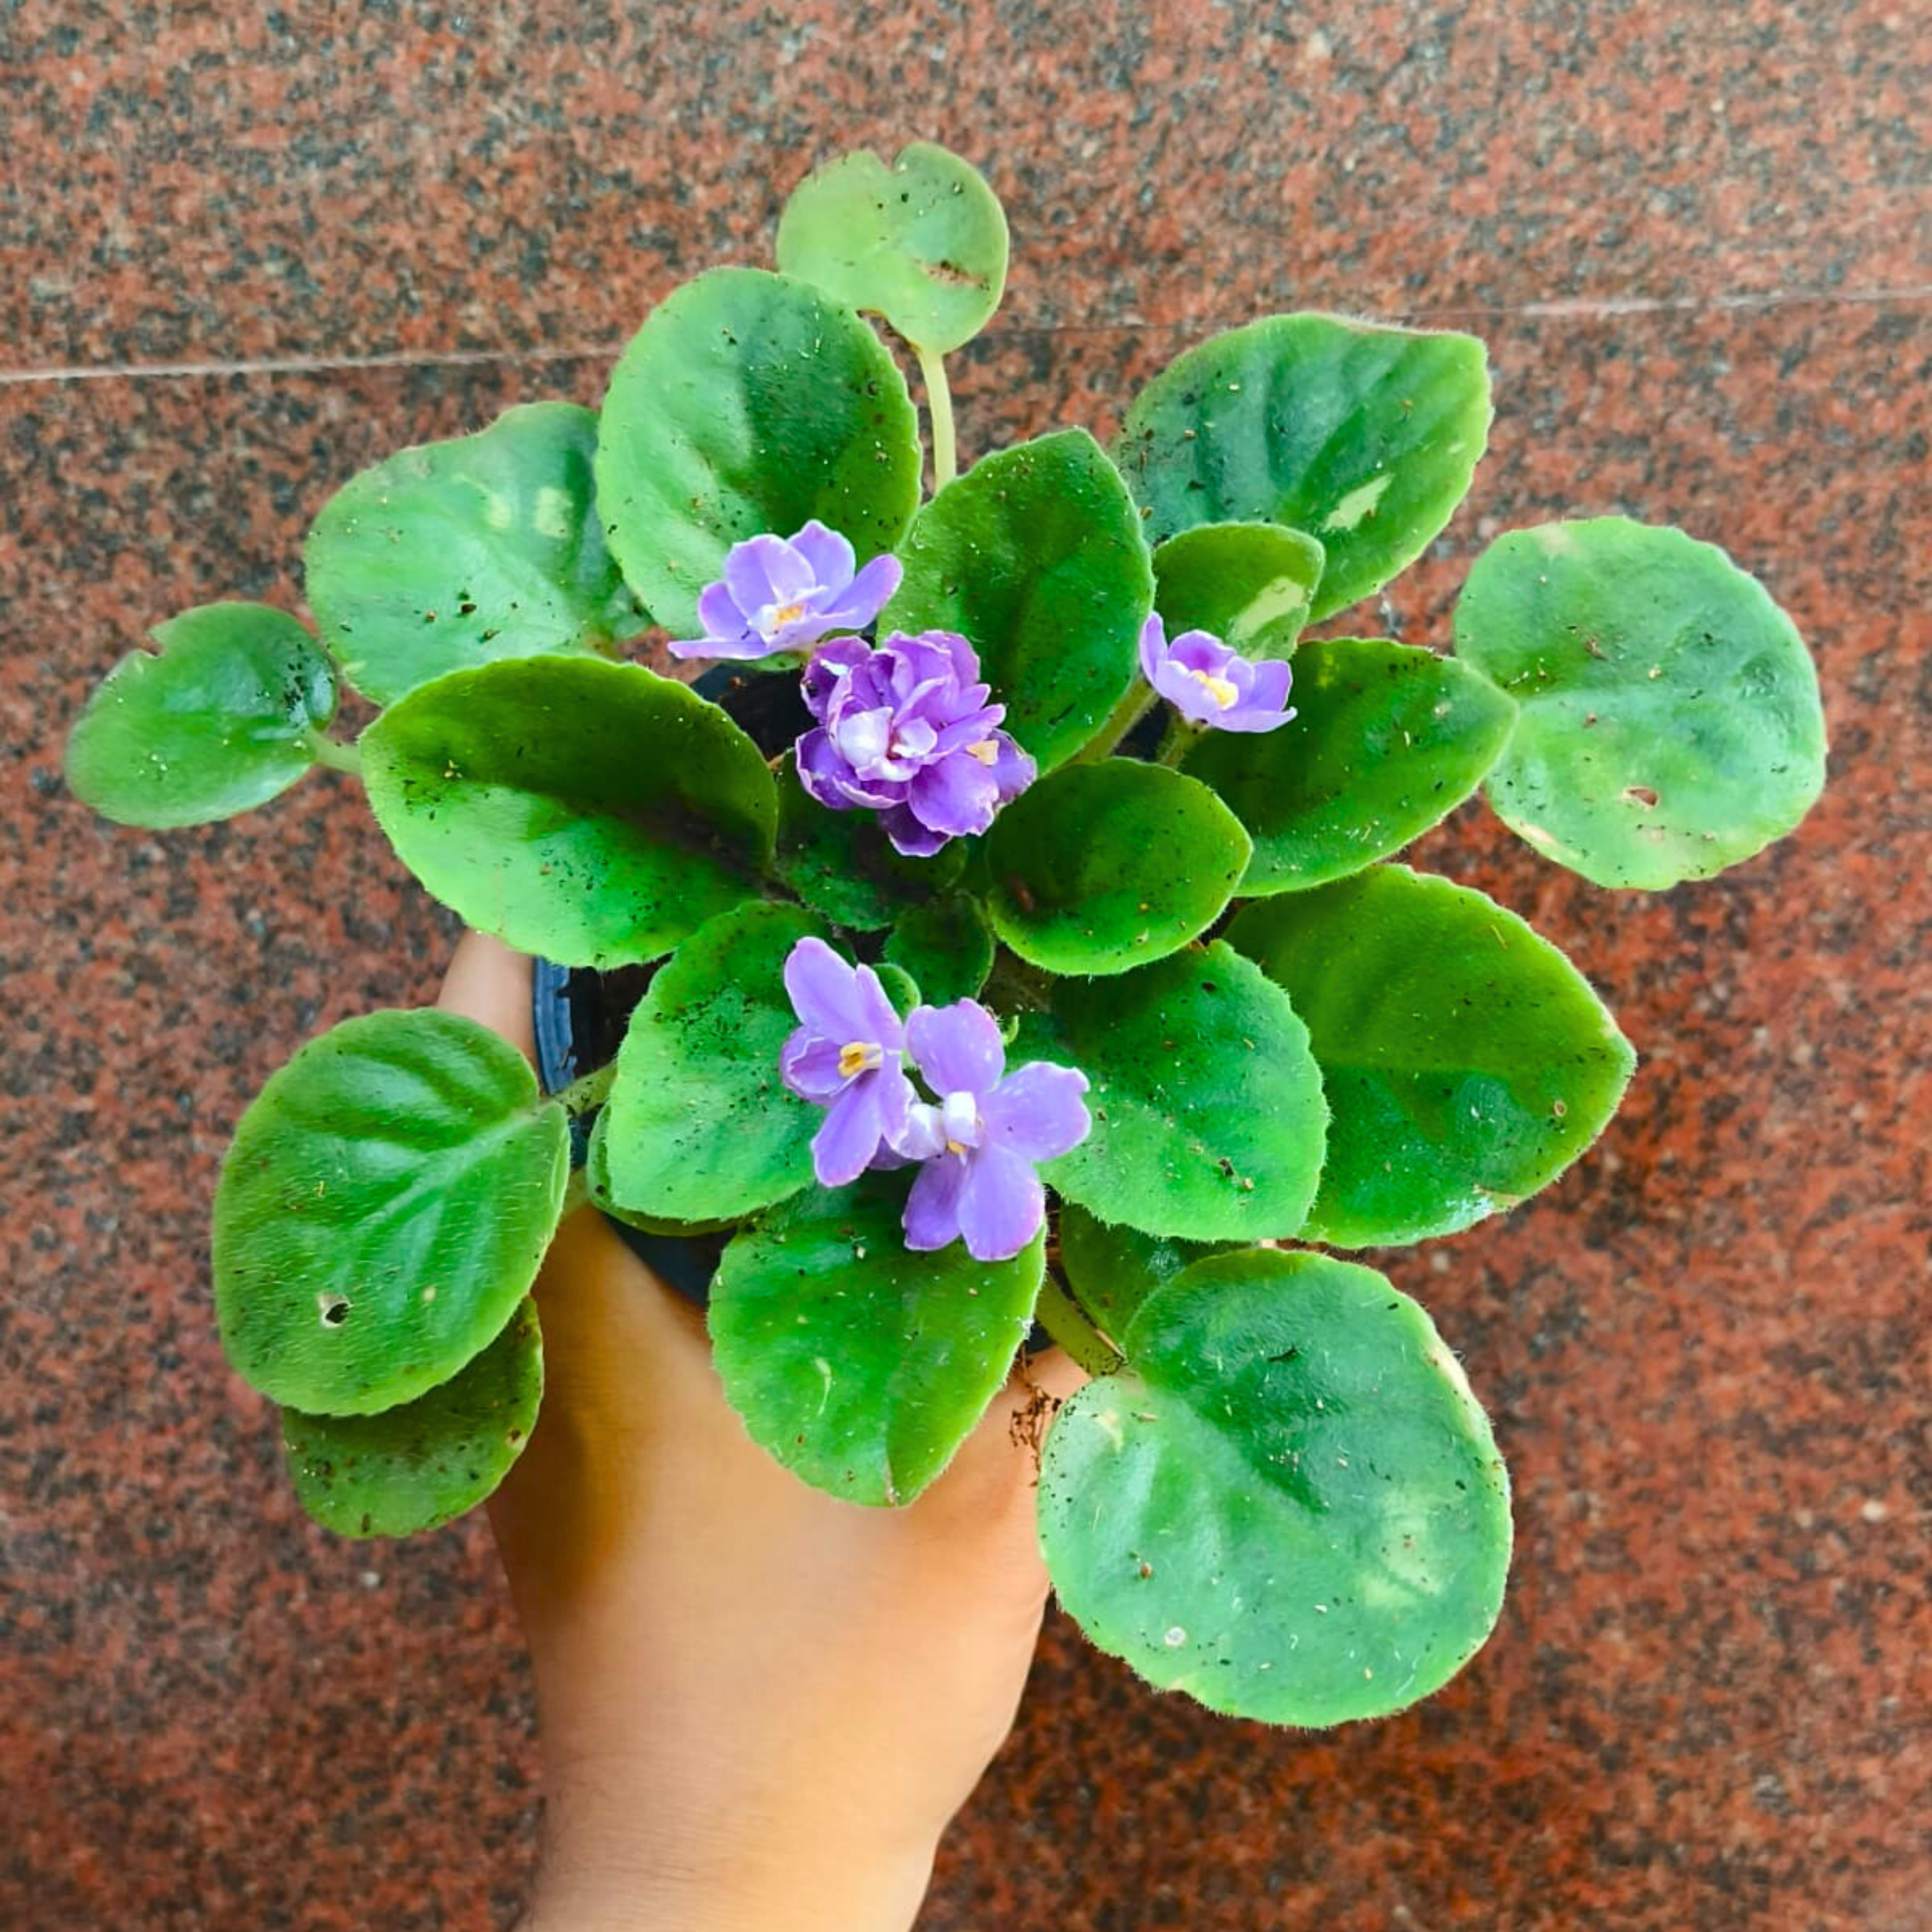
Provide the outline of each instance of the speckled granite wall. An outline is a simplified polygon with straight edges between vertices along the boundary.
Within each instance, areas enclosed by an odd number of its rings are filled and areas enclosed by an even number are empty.
[[[13,1928],[487,1928],[514,1917],[537,1805],[527,1676],[481,1522],[400,1548],[335,1543],[300,1519],[280,1474],[267,1409],[226,1374],[209,1320],[203,1217],[224,1135],[268,1070],[321,1024],[430,991],[450,938],[333,778],[236,826],[162,839],[98,826],[62,793],[58,740],[90,682],[153,617],[224,592],[295,601],[299,534],[334,484],[394,444],[479,425],[508,403],[556,392],[595,400],[614,347],[673,280],[719,258],[761,260],[783,193],[834,146],[933,134],[982,160],[1009,204],[1018,249],[1008,308],[961,383],[966,446],[1078,420],[1108,429],[1135,385],[1210,325],[1298,304],[1474,327],[1492,344],[1501,414],[1474,496],[1393,614],[1403,636],[1439,640],[1462,570],[1495,530],[1562,512],[1630,511],[1720,538],[1784,601],[1819,652],[1834,734],[1834,787],[1798,838],[1718,882],[1654,898],[1600,894],[1541,865],[1472,809],[1426,850],[1567,940],[1646,1053],[1630,1105],[1592,1160],[1518,1216],[1392,1264],[1464,1354],[1516,1474],[1515,1589],[1494,1644],[1445,1696],[1395,1721],[1318,1738],[1224,1723],[1146,1691],[1052,1620],[1021,1726],[944,1853],[928,1928],[1835,1929],[1904,1932],[1932,1923],[1932,1613],[1928,1613],[1927,788],[1932,767],[1925,22],[1896,0],[1259,4],[645,5],[237,7],[17,0],[0,8],[0,614],[5,790],[0,957],[7,991],[0,1414],[0,1922]]]

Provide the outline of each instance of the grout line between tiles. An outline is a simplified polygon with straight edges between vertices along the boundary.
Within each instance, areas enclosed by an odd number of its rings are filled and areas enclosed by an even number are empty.
[[[0,388],[110,381],[143,381],[310,374],[369,370],[494,367],[509,364],[614,358],[625,345],[619,340],[578,346],[472,350],[381,352],[363,355],[300,356],[93,364],[0,370]],[[1661,314],[1720,314],[1806,305],[1835,307],[1910,306],[1932,301],[1932,285],[1846,292],[1786,291],[1676,298],[1575,298],[1493,307],[1447,305],[1396,312],[1408,322],[1465,320],[1599,320]],[[1166,324],[1130,320],[1088,326],[1006,325],[1000,332],[1008,336],[1066,337],[1161,332],[1184,334],[1198,326],[1190,320]]]

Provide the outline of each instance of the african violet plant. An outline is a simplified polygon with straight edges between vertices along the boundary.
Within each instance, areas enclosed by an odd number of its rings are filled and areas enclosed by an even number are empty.
[[[944,361],[987,322],[1004,284],[1005,220],[981,177],[940,148],[844,158],[806,179],[783,214],[776,273],[720,268],[667,298],[622,355],[598,413],[559,402],[514,408],[481,434],[401,452],[324,505],[304,556],[317,634],[260,604],[218,602],[175,618],[110,674],[72,734],[72,788],[124,824],[188,826],[260,805],[320,764],[356,773],[401,862],[470,925],[575,968],[655,968],[616,1058],[551,1097],[495,1035],[444,1012],[383,1011],[337,1025],[275,1073],[239,1124],[214,1210],[216,1312],[233,1366],[278,1404],[302,1502],[346,1534],[398,1534],[443,1522],[491,1490],[529,1436],[542,1386],[532,1278],[562,1214],[583,1198],[660,1235],[727,1232],[708,1315],[723,1387],[755,1439],[806,1480],[860,1504],[905,1504],[934,1480],[1010,1374],[1036,1320],[1093,1372],[1044,1436],[1039,1531],[1060,1599],[1100,1646],[1219,1710],[1312,1726],[1392,1712],[1437,1688],[1480,1646],[1497,1616],[1511,1540],[1506,1476],[1483,1411],[1423,1309],[1347,1252],[1460,1231],[1550,1184],[1604,1129],[1633,1070],[1631,1047],[1557,948],[1483,893],[1406,868],[1394,856],[1476,791],[1544,855],[1603,885],[1654,890],[1717,872],[1794,827],[1820,790],[1825,745],[1814,669],[1789,620],[1716,548],[1615,516],[1514,531],[1478,558],[1456,608],[1454,655],[1375,638],[1300,634],[1380,590],[1436,537],[1470,484],[1491,416],[1480,343],[1316,314],[1267,317],[1186,350],[1132,402],[1112,450],[1071,428],[987,455],[958,476]],[[622,649],[655,620],[676,656],[735,662],[742,688],[721,706]],[[866,314],[884,319],[923,373],[935,488],[928,498],[908,386]],[[734,718],[760,691],[794,705],[796,724],[763,748]],[[352,746],[328,734],[343,684],[383,709]],[[595,1121],[573,1179],[572,1118]]]

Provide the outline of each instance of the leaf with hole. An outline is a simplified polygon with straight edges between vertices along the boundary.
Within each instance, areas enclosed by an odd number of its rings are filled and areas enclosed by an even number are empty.
[[[1656,890],[1722,872],[1795,829],[1820,794],[1825,776],[1826,734],[1815,667],[1794,626],[1763,589],[1718,548],[1676,531],[1610,518],[1544,525],[1504,535],[1476,562],[1456,609],[1456,653],[1515,698],[1521,716],[1486,789],[1503,820],[1541,853],[1600,885]]]
[[[1040,1534],[1057,1598],[1093,1641],[1161,1688],[1181,1690],[1215,1711],[1272,1723],[1318,1727],[1388,1714],[1433,1693],[1466,1664],[1493,1629],[1503,1594],[1512,1542],[1508,1478],[1488,1424],[1459,1366],[1422,1309],[1372,1270],[1324,1256],[1251,1249],[1198,1262],[1147,1300],[1126,1336],[1131,1367],[1088,1384],[1059,1410],[1046,1442],[1039,1489]]]
[[[777,236],[777,260],[782,272],[813,285],[853,308],[878,313],[905,339],[930,351],[950,353],[980,333],[998,306],[1006,273],[1009,236],[1001,205],[976,169],[942,147],[923,142],[907,146],[890,164],[868,149],[847,154],[813,172],[794,190],[782,213]]]
[[[326,1528],[350,1538],[400,1537],[438,1527],[473,1508],[494,1490],[524,1449],[536,1417],[543,1387],[542,1353],[536,1304],[526,1298],[493,1342],[448,1381],[409,1402],[376,1414],[340,1417],[281,1412],[283,1443],[298,1498],[308,1513]]]
[[[845,536],[862,563],[896,547],[918,501],[922,459],[911,403],[896,364],[872,331],[851,310],[801,282],[758,271],[726,267],[705,273],[675,292],[654,311],[618,361],[603,404],[595,470],[598,498],[611,549],[656,620],[680,639],[703,636],[695,603],[734,544],[764,532],[790,538],[815,518]]]
[[[910,976],[925,1003],[940,1006],[979,994],[994,958],[994,939],[983,903],[966,893],[952,893],[902,914],[885,945],[884,964],[897,967]]]
[[[1569,960],[1521,920],[1480,892],[1390,864],[1314,890],[1252,904],[1229,927],[1228,938],[1283,988],[1307,1025],[1331,1110],[1327,1167],[1305,1232],[1308,1238],[1346,1248],[1406,1243],[1456,1232],[1548,1185],[1591,1144],[1614,1113],[1634,1066],[1634,1054],[1602,1002]]]
[[[1161,543],[1152,556],[1156,578],[1155,602],[1171,638],[1190,628],[1207,631],[1246,656],[1260,659],[1290,658],[1310,614],[1324,568],[1325,554],[1321,542],[1304,533],[1272,523],[1207,524],[1182,531]]]
[[[1136,676],[1138,632],[1152,607],[1153,575],[1136,510],[1118,472],[1084,430],[1058,432],[984,458],[921,508],[901,550],[904,578],[880,617],[880,633],[940,629],[963,635],[974,645],[994,700],[1007,706],[1005,727],[1046,772],[1065,760],[1093,736]]]
[[[716,914],[753,896],[772,850],[777,810],[772,778],[755,746],[722,712],[682,686],[637,667],[585,657],[505,662],[448,676],[412,694],[380,718],[362,738],[363,772],[373,810],[399,856],[424,885],[472,926],[562,964],[604,968],[658,957]]]
[[[512,407],[481,433],[403,450],[352,479],[322,506],[304,547],[306,592],[331,653],[355,688],[383,706],[449,671],[508,658],[575,652],[635,635],[647,621],[607,548],[595,499],[591,466],[598,435],[596,413],[568,402],[548,401]]]
[[[1058,982],[1048,1014],[1024,1018],[1014,1058],[1044,1057],[1084,1070],[1092,1083],[1086,1099],[1095,1124],[1086,1142],[1041,1170],[1056,1191],[1104,1220],[1159,1234],[1214,1242],[1290,1236],[1302,1226],[1322,1169],[1327,1110],[1306,1030],[1282,992],[1240,954],[1216,941],[1113,979]]]
[[[1174,951],[1197,936],[1222,912],[1248,865],[1252,844],[1238,819],[1207,786],[1167,768],[1124,758],[1069,766],[1042,779],[1003,809],[986,837],[984,850],[992,920],[1000,938],[1022,958],[1058,974],[1121,974]]]
[[[314,741],[332,718],[337,696],[330,665],[310,635],[292,616],[260,604],[226,601],[196,608],[154,627],[160,652],[130,651],[95,689],[67,741],[64,772],[70,790],[94,809],[117,824],[166,830],[216,821],[265,804],[300,778],[315,762]]]
[[[367,1415],[407,1402],[452,1378],[495,1338],[530,1287],[560,1212],[567,1172],[568,1130],[562,1109],[542,1100],[530,1067],[514,1048],[477,1022],[438,1010],[388,1010],[344,1022],[304,1047],[272,1077],[242,1118],[224,1163],[214,1202],[213,1260],[217,1318],[230,1362],[245,1381],[281,1405],[328,1415]]]
[[[1122,470],[1148,517],[1148,539],[1158,546],[1182,532],[1210,523],[1268,521],[1310,534],[1323,545],[1326,561],[1309,621],[1319,621],[1381,588],[1424,551],[1466,494],[1485,445],[1492,412],[1484,346],[1472,337],[1381,326],[1315,313],[1270,316],[1215,337],[1183,354],[1143,391],[1128,410],[1116,447]]]
[[[709,1319],[716,1364],[728,1398],[757,1442],[808,1484],[835,1496],[873,1505],[909,1503],[942,1472],[1002,1385],[1028,1328],[1043,1272],[1044,1231],[1017,1256],[1001,1262],[975,1262],[959,1243],[931,1254],[908,1251],[900,1223],[910,1178],[902,1174],[868,1175],[850,1189],[802,1192],[738,1235],[726,1250],[713,1286]]]
[[[1237,891],[1246,897],[1305,889],[1358,871],[1397,850],[1440,820],[1473,792],[1508,740],[1516,707],[1486,679],[1448,657],[1384,640],[1342,639],[1307,643],[1294,658],[1294,722],[1270,734],[1204,733],[1186,754],[1180,769],[1214,790],[1254,839],[1253,855]]]
[[[784,1042],[798,1024],[782,977],[785,959],[800,939],[824,932],[812,914],[796,907],[756,902],[722,914],[688,938],[653,979],[628,1028],[605,1114],[608,1186],[626,1209],[662,1220],[690,1222],[743,1216],[794,1193],[812,1178],[810,1142],[824,1113],[784,1087],[778,1061]]]

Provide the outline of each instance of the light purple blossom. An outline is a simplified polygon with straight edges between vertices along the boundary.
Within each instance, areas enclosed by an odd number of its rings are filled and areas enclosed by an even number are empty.
[[[789,540],[770,533],[756,536],[734,545],[724,560],[722,578],[701,592],[697,608],[706,634],[700,640],[669,644],[674,656],[749,660],[782,652],[802,651],[835,631],[857,631],[873,620],[898,586],[902,568],[890,554],[875,557],[855,573],[855,552],[844,537],[813,519]]]
[[[1284,707],[1292,684],[1292,668],[1284,661],[1251,662],[1205,631],[1184,631],[1169,644],[1158,613],[1149,616],[1140,636],[1140,664],[1148,682],[1192,722],[1216,729],[1250,733],[1270,732],[1294,718],[1295,710]]]
[[[895,848],[907,856],[929,856],[954,836],[985,832],[1000,806],[1025,788],[1036,775],[1034,761],[1001,729],[1006,707],[992,703],[970,644],[956,634],[932,630],[915,636],[891,634],[874,650],[858,638],[837,638],[818,650],[803,674],[804,699],[819,725],[798,740],[796,768],[802,788],[818,802],[833,809],[873,808]]]
[[[807,937],[794,947],[784,966],[784,984],[802,1024],[790,1036],[780,1054],[781,1077],[791,1092],[828,1109],[812,1144],[814,1173],[822,1186],[836,1188],[856,1180],[883,1148],[904,1136],[915,1094],[903,1066],[904,1029],[877,976],[868,966],[852,967],[821,940]]]
[[[1084,1073],[1048,1063],[1033,1062],[1006,1074],[1004,1047],[994,1016],[974,1001],[964,998],[946,1007],[917,1006],[906,1022],[906,1044],[923,1078],[940,1099],[937,1104],[915,1101],[892,1148],[901,1156],[923,1161],[905,1207],[903,1224],[908,1249],[931,1252],[962,1238],[974,1258],[991,1262],[1015,1256],[1033,1239],[1044,1220],[1044,1191],[1034,1164],[1065,1153],[1086,1138],[1092,1122],[1082,1096],[1089,1084]]]

